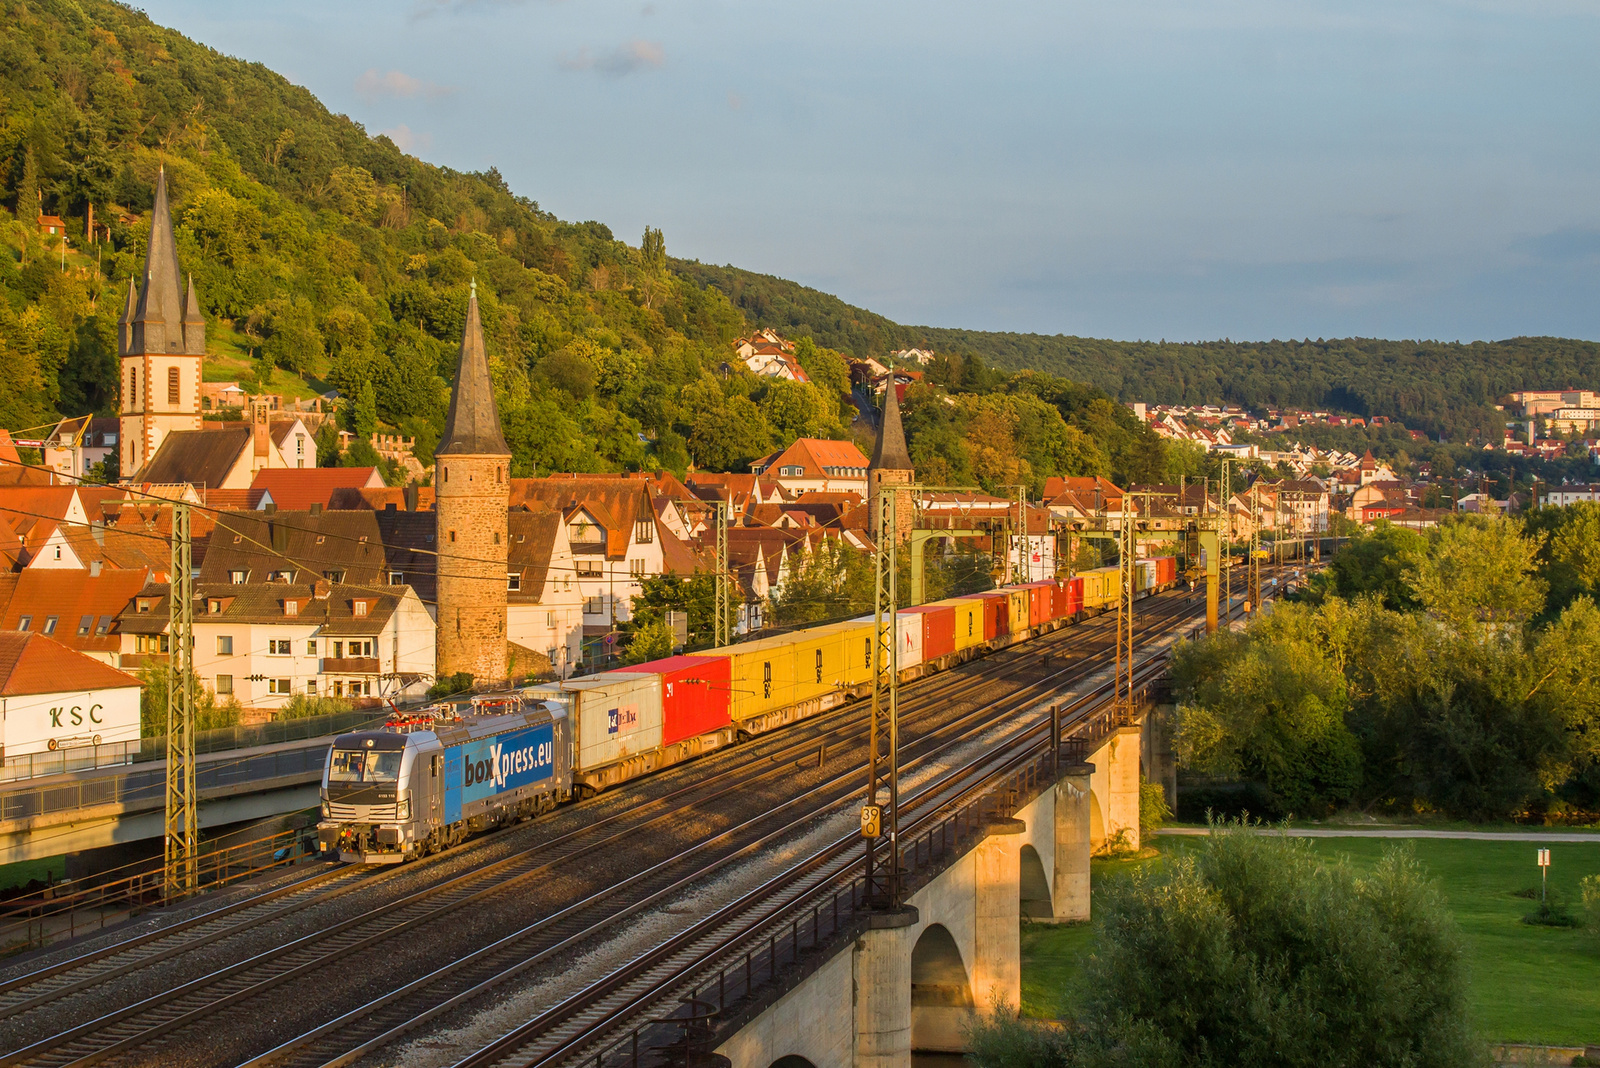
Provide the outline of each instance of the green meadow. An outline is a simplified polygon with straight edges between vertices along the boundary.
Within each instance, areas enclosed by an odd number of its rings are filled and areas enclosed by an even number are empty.
[[[1535,843],[1466,840],[1337,838],[1312,840],[1313,847],[1330,861],[1347,862],[1358,870],[1370,867],[1388,848],[1410,849],[1442,889],[1464,937],[1470,970],[1473,1014],[1484,1040],[1559,1045],[1600,1044],[1600,929],[1533,926],[1520,921],[1537,907],[1537,899],[1522,896],[1540,887]],[[1060,928],[1024,925],[1023,938],[1023,1013],[1042,1018],[1070,1015],[1084,958],[1094,949],[1093,925]],[[1584,916],[1578,886],[1582,876],[1600,874],[1600,842],[1551,843],[1550,889],[1578,917]],[[1094,861],[1093,878],[1096,889],[1143,866],[1163,863],[1161,856],[1145,861]],[[1162,837],[1156,841],[1167,856],[1196,844],[1192,839]]]

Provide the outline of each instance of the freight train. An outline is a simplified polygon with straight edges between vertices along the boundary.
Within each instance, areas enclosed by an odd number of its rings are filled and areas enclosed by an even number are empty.
[[[873,618],[851,620],[449,704],[393,719],[382,728],[340,735],[329,749],[322,788],[321,846],[348,861],[391,864],[448,847],[481,830],[522,818],[835,707],[871,690]],[[904,682],[1115,608],[1120,569],[1108,566],[1066,580],[1025,583],[900,610],[894,625],[895,667]],[[1175,556],[1136,560],[1135,597],[1144,597],[1177,586],[1180,574]]]

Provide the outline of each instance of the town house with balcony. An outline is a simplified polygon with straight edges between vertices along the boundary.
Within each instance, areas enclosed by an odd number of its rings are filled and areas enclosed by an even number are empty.
[[[422,696],[434,678],[434,622],[413,589],[401,586],[390,592],[318,581],[307,583],[206,584],[197,587],[193,616],[194,668],[200,682],[220,700],[235,699],[248,710],[271,712],[284,707],[294,696],[397,700]],[[168,661],[169,587],[151,585],[134,597],[118,621],[125,668]]]

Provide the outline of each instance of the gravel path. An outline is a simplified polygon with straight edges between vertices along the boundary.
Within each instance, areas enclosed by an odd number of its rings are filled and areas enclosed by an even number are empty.
[[[1285,834],[1291,837],[1326,838],[1439,839],[1530,842],[1581,842],[1600,843],[1600,832],[1564,831],[1495,831],[1439,830],[1396,828],[1289,828],[1284,830],[1265,825],[1264,830]],[[1183,836],[1206,836],[1211,832],[1206,828],[1180,827],[1167,827],[1156,831],[1160,835]]]

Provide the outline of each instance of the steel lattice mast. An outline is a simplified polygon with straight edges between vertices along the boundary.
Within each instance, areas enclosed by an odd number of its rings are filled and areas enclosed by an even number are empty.
[[[879,512],[879,535],[874,546],[875,597],[871,713],[869,739],[868,791],[865,803],[869,811],[877,811],[878,835],[865,834],[867,891],[882,907],[898,908],[901,893],[898,857],[898,645],[896,633],[897,586],[897,512],[895,487],[884,487],[873,505]],[[880,858],[876,838],[887,837],[887,856]]]
[[[194,891],[198,884],[197,805],[194,760],[194,685],[192,632],[193,612],[193,584],[190,511],[186,502],[173,503],[169,619],[170,645],[167,703],[167,756],[165,809],[164,892],[168,900]]]
[[[732,638],[731,613],[731,601],[729,587],[728,542],[727,537],[728,503],[719,499],[716,503],[716,557],[714,621],[714,647],[721,648],[729,644]]]

